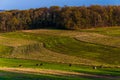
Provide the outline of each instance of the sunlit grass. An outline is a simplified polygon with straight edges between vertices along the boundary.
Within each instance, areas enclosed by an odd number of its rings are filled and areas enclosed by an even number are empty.
[[[34,74],[29,74],[25,73],[27,74],[23,73],[18,73],[12,72],[0,71],[0,74],[3,76],[0,76],[0,80],[14,80],[12,79],[17,80],[110,80],[108,79],[101,78],[97,79],[99,78],[85,77],[76,77],[64,76],[60,76],[50,75],[38,74],[40,75]]]
[[[1,33],[0,36],[0,56],[4,58],[0,58],[0,67],[11,67],[16,68],[20,66],[18,65],[22,65],[21,69],[22,68],[26,68],[43,69],[62,70],[69,71],[73,71],[83,73],[93,74],[102,75],[119,76],[120,74],[120,69],[115,67],[117,67],[120,65],[120,51],[119,44],[120,40],[119,36],[120,32],[118,27],[114,27],[116,28],[99,28],[87,30],[74,31],[58,30],[40,30],[26,31],[22,31],[6,33]],[[0,78],[0,79],[4,79],[11,80],[14,76],[14,79],[16,79],[20,76],[17,75],[20,75],[24,77],[20,79],[22,80],[31,79],[46,79],[45,77],[49,78],[50,79],[55,79],[59,80],[63,79],[70,80],[78,79],[87,80],[97,80],[99,79],[93,78],[74,78],[56,76],[50,75],[51,76],[42,75],[36,76],[38,75],[22,74],[10,75],[9,72],[3,72],[5,73],[9,73]],[[98,68],[94,70],[92,65],[97,66],[104,66],[113,67],[111,68]],[[44,64],[41,66],[36,66],[36,64],[42,64],[40,63]],[[4,59],[6,58],[13,58],[15,59]],[[70,68],[69,64],[73,64]],[[90,66],[85,66],[85,65],[89,65]],[[104,80],[105,79],[101,79],[99,80]],[[20,59],[16,59],[16,58],[18,58]]]
[[[76,65],[72,65],[70,68],[69,64],[54,63],[48,62],[44,62],[36,60],[31,60],[17,59],[10,59],[0,58],[0,65],[1,63],[0,68],[5,67],[12,68],[10,67],[15,68],[28,68],[39,69],[37,70],[42,69],[46,69],[55,70],[70,71],[78,72],[83,73],[95,74],[100,75],[104,75],[115,76],[119,76],[120,74],[120,69],[118,68],[112,67],[114,68],[101,68],[97,67],[97,69],[93,69],[93,66]],[[40,66],[36,66],[36,64],[41,64],[42,62],[42,65]],[[22,65],[22,67],[19,67],[19,65]]]

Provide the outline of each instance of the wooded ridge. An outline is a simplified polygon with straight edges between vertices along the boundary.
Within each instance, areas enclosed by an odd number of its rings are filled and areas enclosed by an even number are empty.
[[[90,28],[99,27],[120,26],[120,6],[105,6],[93,5],[88,7],[85,6],[75,7],[70,7],[66,6],[62,7],[57,6],[53,6],[49,8],[44,7],[44,8],[31,9],[27,10],[12,10],[1,12],[0,13],[0,31],[3,32],[13,31],[20,30],[30,29],[47,28],[51,28],[68,29],[73,29]]]

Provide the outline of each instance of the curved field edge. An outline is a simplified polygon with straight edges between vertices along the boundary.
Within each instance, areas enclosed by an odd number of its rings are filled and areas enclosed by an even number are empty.
[[[36,72],[34,73],[40,73],[38,72],[45,74],[43,73],[48,74],[49,74],[49,73],[50,70],[50,72],[52,71],[53,73],[50,73],[50,74],[56,75],[54,74],[55,73],[59,75],[59,73],[62,75],[66,74],[65,73],[69,75],[70,72],[70,75],[81,75],[85,76],[85,75],[80,73],[85,73],[86,75],[87,76],[88,76],[87,74],[103,76],[114,78],[115,76],[116,78],[120,77],[120,69],[118,68],[108,68],[104,66],[105,67],[101,68],[97,67],[97,69],[93,69],[92,66],[75,65],[69,66],[69,64],[52,63],[38,61],[36,60],[31,60],[15,59],[10,59],[0,58],[0,64],[3,64],[0,66],[0,70],[10,71],[17,72],[25,72],[32,73]],[[39,64],[42,63],[42,65],[36,66],[36,64]],[[23,65],[21,66],[18,65]]]
[[[14,33],[8,33],[2,34],[2,36],[14,38],[16,38],[25,39],[32,40],[45,44],[42,46],[54,52],[61,53],[67,55],[76,56],[80,58],[85,59],[96,61],[101,63],[102,64],[112,64],[119,65],[120,60],[119,58],[120,54],[118,53],[120,53],[120,49],[119,48],[115,48],[111,46],[107,46],[100,44],[91,43],[80,41],[77,40],[71,37],[63,36],[48,35],[44,34],[38,34],[40,33],[36,34],[32,33],[12,32]],[[47,34],[49,34],[48,32]]]
[[[96,64],[97,66],[98,62],[86,59],[81,58],[74,56],[63,54],[62,54],[48,50],[49,49],[44,48],[42,43],[35,43],[33,44],[25,45],[16,47],[0,46],[1,51],[0,53],[1,57],[8,58],[14,58],[29,59],[38,60],[42,61],[51,62],[66,63],[77,64],[92,65]]]
[[[14,72],[4,71],[0,71],[1,76],[0,74],[0,80],[14,80],[12,79],[17,80],[111,80],[109,79],[104,78],[100,78],[98,79],[99,78],[89,77],[83,77],[85,76],[77,77],[63,76],[52,75],[44,74],[34,74],[26,73]]]
[[[84,30],[84,29],[79,31],[75,31],[63,30],[50,30],[46,29],[34,30],[25,30],[21,32],[31,33],[44,35],[48,35],[49,32],[49,35],[60,36],[65,36],[77,39],[81,41],[83,41],[93,43],[105,45],[110,46],[116,47],[120,47],[119,41],[120,43],[120,38],[119,37],[111,36],[106,34],[106,36],[104,33],[106,33],[110,34],[114,32],[116,31],[120,36],[120,32],[117,31],[120,29],[119,27],[114,27],[116,28],[101,28],[92,29],[88,29]],[[96,30],[98,30],[100,29],[100,31],[96,32],[98,31]],[[102,34],[98,33],[101,32],[101,33]],[[114,34],[116,34],[115,32]],[[112,31],[113,29],[113,32]],[[102,33],[103,32],[103,34]]]

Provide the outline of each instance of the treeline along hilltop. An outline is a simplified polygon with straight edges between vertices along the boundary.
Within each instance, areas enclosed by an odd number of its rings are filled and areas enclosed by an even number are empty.
[[[68,29],[73,29],[90,28],[99,27],[120,26],[120,6],[107,6],[91,5],[93,6],[85,7],[87,6],[74,7],[70,7],[66,6],[62,7],[57,6],[53,6],[49,8],[44,7],[44,8],[31,9],[27,10],[12,10],[0,12],[0,29],[1,33],[3,31],[5,32],[19,30],[32,29],[47,28],[51,28]]]

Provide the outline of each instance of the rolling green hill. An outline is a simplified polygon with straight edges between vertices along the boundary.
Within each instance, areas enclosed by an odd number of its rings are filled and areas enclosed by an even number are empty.
[[[0,53],[1,57],[10,58],[17,58],[30,59],[39,60],[47,62],[67,63],[75,64],[94,65],[115,65],[119,66],[120,64],[120,40],[119,36],[120,34],[119,30],[120,28],[118,27],[114,27],[116,28],[103,28],[89,29],[76,31],[62,30],[50,30],[45,29],[35,30],[28,30],[13,32],[5,33],[1,33],[0,36]]]
[[[44,79],[53,80],[98,80],[99,77],[99,80],[119,80],[120,76],[120,28],[118,27],[113,27],[111,28],[103,28],[87,29],[75,30],[77,31],[71,30],[62,30],[48,29],[30,30],[26,30],[13,32],[1,33],[0,36],[0,80],[13,80],[11,79],[19,80],[17,79],[26,80]],[[93,69],[94,67],[95,65],[97,69]]]

